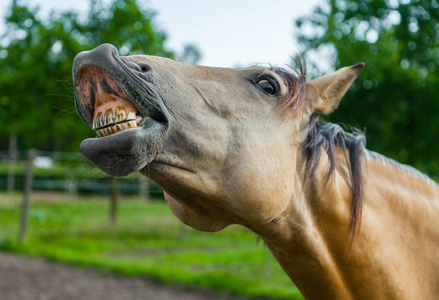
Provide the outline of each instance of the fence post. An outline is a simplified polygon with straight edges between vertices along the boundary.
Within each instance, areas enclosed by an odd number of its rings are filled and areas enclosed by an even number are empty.
[[[117,223],[117,209],[119,201],[120,195],[120,193],[119,178],[113,177],[112,176],[110,180],[111,182],[111,186],[110,207],[110,224],[112,227],[116,227]]]
[[[19,242],[23,242],[26,234],[27,223],[27,219],[29,203],[32,191],[33,177],[33,161],[37,153],[35,149],[30,149],[28,152],[28,159],[26,173],[25,184],[22,203],[21,208],[20,223],[18,239]]]
[[[150,201],[149,192],[149,181],[146,176],[140,174],[139,181],[139,193],[142,200]]]
[[[75,177],[73,173],[70,168],[67,168],[66,170],[68,178],[67,179],[67,189],[69,194],[72,198],[76,198],[77,197],[78,189],[78,185]]]
[[[9,195],[12,195],[15,189],[15,167],[17,159],[17,136],[14,132],[9,135],[9,154],[7,182],[7,191]]]

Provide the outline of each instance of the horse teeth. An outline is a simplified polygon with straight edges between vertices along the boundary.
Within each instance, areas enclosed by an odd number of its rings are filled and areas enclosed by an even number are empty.
[[[137,123],[134,121],[128,121],[130,122],[126,122],[128,123],[128,127],[131,128],[137,128]]]
[[[96,131],[98,138],[102,137],[106,137],[125,130],[138,127],[137,123],[142,120],[136,115],[136,111],[130,111],[127,113],[126,108],[118,105],[114,111],[110,108],[105,111],[105,113],[101,112],[97,113],[92,123],[92,129]]]
[[[105,124],[111,123],[110,122],[113,116],[113,112],[112,109],[107,109],[105,113]]]
[[[92,124],[92,128],[93,130],[99,127],[100,125],[100,119],[102,114],[103,113],[99,112],[94,119]]]
[[[128,114],[127,120],[132,120],[136,118],[136,113],[132,111],[131,110]]]
[[[126,113],[125,108],[118,106],[116,109],[116,122],[120,122],[124,121],[127,117],[126,118]]]

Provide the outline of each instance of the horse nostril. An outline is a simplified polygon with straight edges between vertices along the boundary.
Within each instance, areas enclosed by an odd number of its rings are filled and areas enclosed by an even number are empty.
[[[145,73],[151,71],[152,69],[153,68],[149,65],[145,63],[138,63],[136,64],[140,67],[141,71]]]
[[[131,69],[136,71],[138,72],[145,73],[153,71],[153,69],[149,64],[141,62],[136,62],[127,58],[128,57],[122,57],[120,58],[123,63]]]

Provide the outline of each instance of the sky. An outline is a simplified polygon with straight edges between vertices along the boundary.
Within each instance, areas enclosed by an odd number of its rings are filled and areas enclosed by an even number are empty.
[[[284,66],[290,64],[291,58],[300,50],[295,43],[293,35],[294,31],[294,20],[299,17],[310,14],[316,5],[320,4],[325,0],[200,0],[137,0],[143,8],[150,8],[157,12],[155,23],[158,27],[166,32],[168,36],[166,44],[170,49],[181,53],[184,45],[190,43],[196,45],[202,55],[200,64],[209,66],[226,67],[245,66],[266,63],[276,66]],[[76,0],[72,1],[60,0],[24,0],[24,3],[31,4],[31,7],[40,6],[40,13],[43,18],[53,10],[59,11],[74,10],[86,14],[89,0]],[[0,6],[0,33],[5,32],[4,19],[10,6],[11,0],[2,0]]]

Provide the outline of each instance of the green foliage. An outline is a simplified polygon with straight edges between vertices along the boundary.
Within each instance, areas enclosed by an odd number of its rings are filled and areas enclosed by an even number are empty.
[[[150,11],[143,11],[138,5],[136,0],[115,0],[107,8],[101,1],[91,0],[90,10],[87,23],[77,24],[75,33],[79,35],[79,40],[83,41],[87,48],[93,48],[102,43],[113,43],[120,51],[121,55],[136,54],[146,54],[155,55],[173,58],[174,54],[172,52],[165,50],[164,45],[166,34],[156,29],[153,23],[154,13]]]
[[[34,198],[29,213],[28,238],[24,244],[15,243],[17,233],[19,212],[17,203],[3,199],[0,193],[0,241],[0,249],[35,256],[41,256],[58,261],[71,263],[85,267],[94,267],[118,272],[127,276],[149,275],[165,283],[173,284],[177,283],[212,288],[226,292],[257,297],[268,297],[274,299],[303,299],[298,290],[274,260],[271,280],[264,278],[265,250],[262,244],[257,245],[255,235],[243,227],[232,226],[218,233],[202,233],[189,228],[184,228],[172,214],[166,204],[161,201],[149,202],[130,200],[120,202],[117,230],[108,228],[108,210],[106,201],[84,198],[79,201],[42,201]],[[183,229],[185,238],[181,238]]]
[[[352,91],[348,92],[337,111],[330,116],[330,121],[339,122],[362,129],[366,129],[368,148],[385,154],[402,162],[415,165],[425,171],[439,171],[437,157],[439,142],[433,138],[439,135],[439,6],[436,0],[416,0],[398,1],[364,0],[360,1],[346,0],[329,0],[323,7],[316,8],[314,13],[297,21],[296,26],[299,31],[298,39],[309,61],[310,68],[318,70],[321,66],[315,56],[322,62],[322,56],[334,69],[364,61],[366,66],[353,86]]]
[[[77,150],[81,140],[95,134],[85,126],[75,111],[73,101],[71,70],[73,59],[81,51],[90,50],[102,43],[112,43],[119,48],[122,55],[139,53],[159,55],[173,58],[173,53],[165,49],[164,44],[166,34],[156,29],[153,20],[154,14],[140,8],[135,0],[115,0],[106,7],[100,1],[90,0],[89,16],[85,20],[79,19],[75,12],[53,13],[47,21],[39,19],[37,9],[30,8],[18,1],[12,1],[10,12],[7,18],[7,28],[0,47],[0,127],[3,135],[14,133],[18,135],[22,147],[35,147],[41,150]]]

